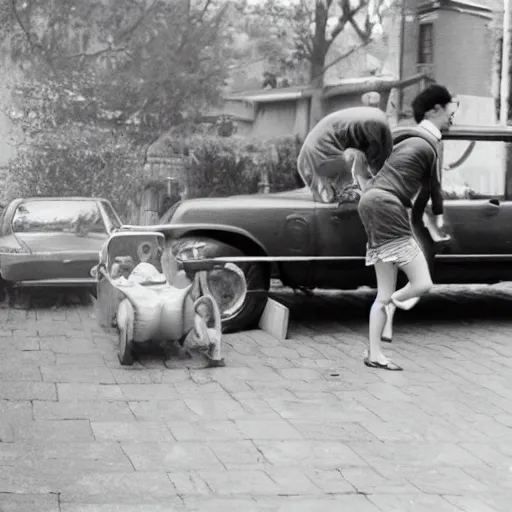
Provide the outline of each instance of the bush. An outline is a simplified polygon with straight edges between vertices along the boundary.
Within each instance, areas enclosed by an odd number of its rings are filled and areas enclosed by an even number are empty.
[[[293,138],[282,138],[271,142],[239,137],[222,137],[211,135],[192,134],[184,137],[174,138],[173,150],[187,156],[186,179],[188,190],[188,197],[221,197],[240,194],[253,194],[259,191],[259,184],[266,169],[268,177],[271,192],[276,192],[295,189],[302,186],[296,170],[296,163],[300,142]]]
[[[142,153],[125,138],[98,131],[88,134],[83,130],[71,129],[65,132],[46,134],[44,139],[40,139],[21,149],[13,160],[9,163],[8,170],[9,179],[6,194],[7,201],[17,197],[42,196],[90,196],[103,197],[110,200],[122,219],[126,221],[129,216],[130,204],[141,191],[142,183]]]
[[[297,171],[297,159],[302,143],[299,138],[284,138],[273,141],[276,149],[277,162],[272,165],[272,171],[269,177],[271,191],[278,192],[291,190],[305,186]]]
[[[110,200],[124,222],[137,222],[140,194],[144,186],[143,162],[145,152],[126,138],[112,133],[99,130],[88,132],[82,127],[75,126],[63,131],[54,131],[47,133],[20,150],[8,167],[9,181],[5,199],[10,200],[16,197],[51,196],[100,196]],[[291,190],[302,186],[296,170],[296,159],[301,143],[293,138],[277,139],[271,143],[239,137],[223,137],[201,133],[184,136],[167,136],[164,147],[158,151],[184,154],[186,158],[186,182],[189,198],[206,197],[223,197],[231,195],[258,193],[263,171],[267,169],[270,192]]]

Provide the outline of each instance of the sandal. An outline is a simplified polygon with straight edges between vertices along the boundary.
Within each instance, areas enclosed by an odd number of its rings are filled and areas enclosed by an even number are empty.
[[[388,360],[388,362],[384,364],[380,363],[377,361],[371,361],[368,356],[364,360],[364,364],[368,367],[372,368],[381,369],[392,371],[403,371],[403,368]]]

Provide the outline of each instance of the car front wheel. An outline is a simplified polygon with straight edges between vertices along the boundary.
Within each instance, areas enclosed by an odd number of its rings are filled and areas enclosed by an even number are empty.
[[[220,268],[208,272],[205,284],[208,291],[216,300],[220,308],[223,332],[227,333],[239,331],[256,327],[267,302],[270,285],[270,271],[267,265],[261,263],[243,262],[238,262],[234,265],[236,272]],[[185,248],[202,245],[201,253],[204,258],[227,257],[242,257],[248,255],[238,248],[215,239],[204,237],[184,237],[171,242],[172,254],[177,255]],[[246,284],[246,297],[240,304],[240,299],[243,293],[239,275],[243,273]],[[190,274],[188,278],[194,278]]]

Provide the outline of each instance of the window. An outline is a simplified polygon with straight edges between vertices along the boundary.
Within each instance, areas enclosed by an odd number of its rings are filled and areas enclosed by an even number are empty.
[[[100,211],[96,202],[88,201],[58,200],[60,201],[36,200],[21,203],[16,210],[12,223],[13,233],[47,233],[51,232],[74,233],[83,236],[89,233],[107,233]]]
[[[426,64],[433,64],[433,23],[421,23],[419,29],[419,44],[418,63],[419,65]]]
[[[505,198],[507,161],[507,153],[512,156],[512,143],[489,141],[466,141],[444,140],[443,173],[442,185],[445,197],[451,199]]]
[[[101,204],[103,208],[106,218],[107,223],[110,231],[117,229],[122,227],[122,223],[117,214],[114,210],[110,203],[106,201],[102,201]]]

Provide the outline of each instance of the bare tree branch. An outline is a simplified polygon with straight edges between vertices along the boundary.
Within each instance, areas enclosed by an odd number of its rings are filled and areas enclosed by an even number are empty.
[[[198,17],[198,19],[199,23],[202,23],[210,5],[212,1],[213,0],[207,0],[204,7]]]
[[[341,55],[337,57],[332,61],[329,64],[325,65],[321,72],[314,76],[313,79],[318,78],[324,74],[327,70],[341,61],[347,58],[359,50],[367,46],[371,41],[367,41],[358,46],[353,47],[349,50]]]
[[[34,41],[29,29],[25,25],[21,19],[17,6],[17,0],[11,0],[12,9],[17,23],[24,33],[26,39],[29,44],[32,48],[37,49],[44,57],[46,53],[44,47],[39,43]]]
[[[157,2],[155,0],[150,7],[143,9],[143,11],[137,20],[130,26],[125,29],[119,34],[115,37],[115,44],[118,44],[127,37],[135,32],[139,26],[143,23],[149,14],[153,11],[155,7]]]
[[[352,18],[348,21],[352,26],[359,37],[363,43],[369,42],[371,34],[371,30],[369,33],[366,29],[366,31],[363,31],[358,25],[356,21]]]
[[[144,11],[146,7],[144,1],[144,5],[142,5],[136,0],[126,0],[141,11]]]
[[[364,0],[360,0],[359,4],[354,9],[350,9],[350,4],[348,0],[342,0],[340,4],[343,13],[340,17],[336,26],[333,30],[328,44],[331,45],[339,34],[343,31],[347,23],[351,23],[355,22],[354,17],[360,10],[366,6],[366,2]],[[356,27],[356,32],[360,28]]]
[[[90,53],[83,52],[67,55],[63,55],[55,58],[58,60],[69,60],[78,58],[82,58],[93,59],[106,54],[111,53],[120,53],[128,50],[128,48],[126,47],[113,48],[109,46],[109,47]]]

